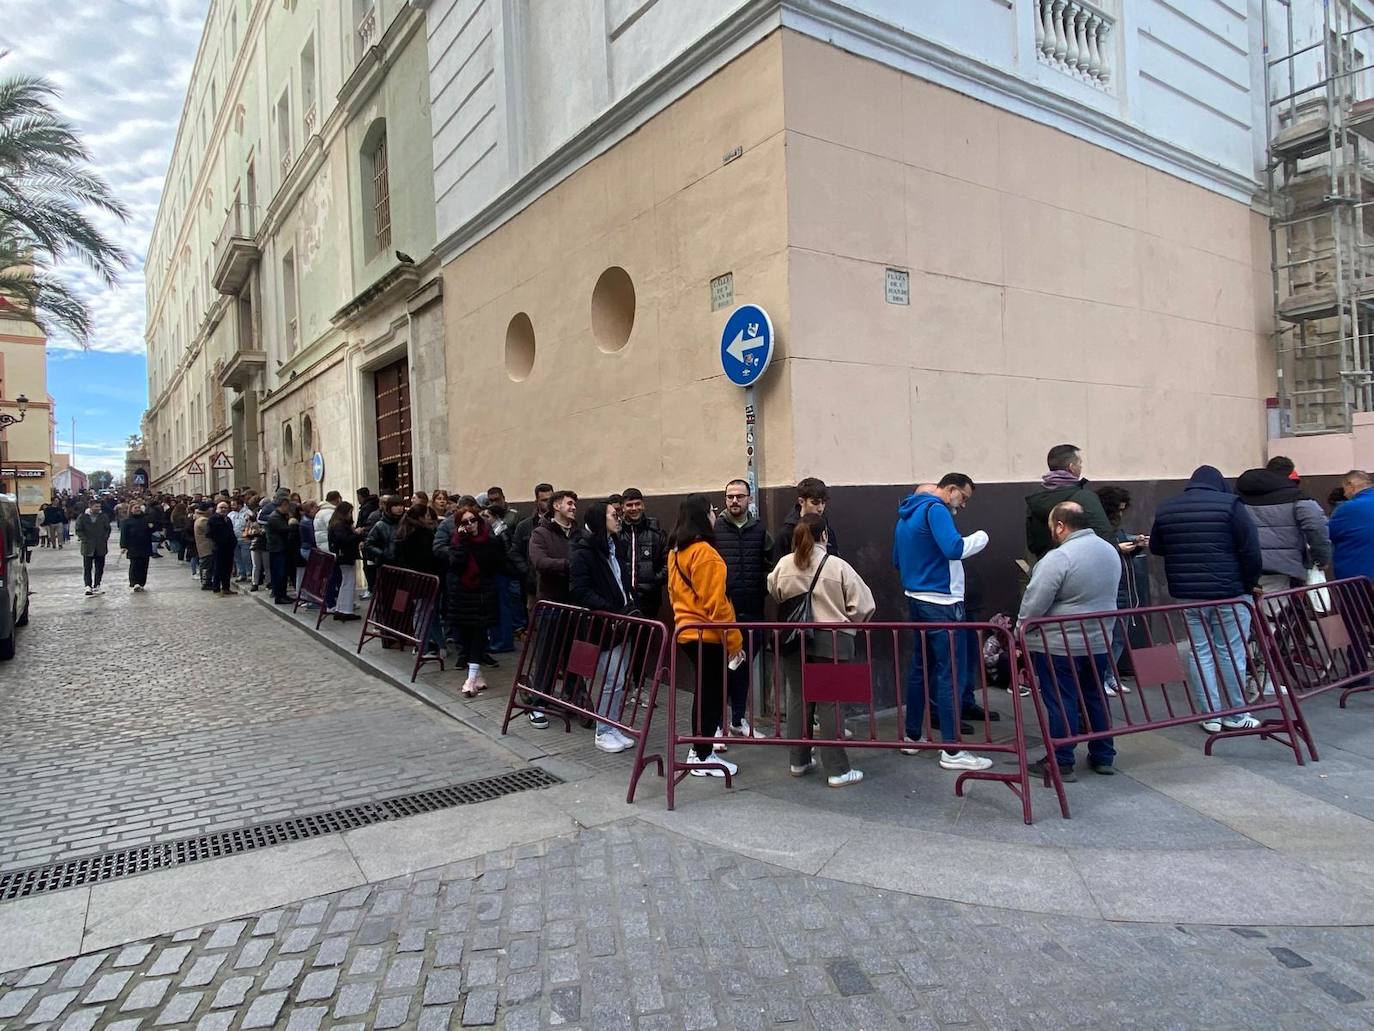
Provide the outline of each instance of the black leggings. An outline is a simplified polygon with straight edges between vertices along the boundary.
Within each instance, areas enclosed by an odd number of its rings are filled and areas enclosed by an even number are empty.
[[[694,675],[693,727],[697,736],[712,736],[721,725],[724,707],[726,663],[725,648],[722,644],[692,641],[681,644]],[[692,746],[700,759],[710,758],[712,752],[712,745],[700,743]]]

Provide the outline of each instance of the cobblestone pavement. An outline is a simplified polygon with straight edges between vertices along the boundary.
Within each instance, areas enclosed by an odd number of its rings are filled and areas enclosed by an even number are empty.
[[[82,592],[80,556],[74,548],[34,551],[31,625],[20,631],[17,658],[0,672],[0,869],[12,869],[92,852],[236,827],[491,775],[512,768],[508,753],[318,646],[244,597],[221,598],[199,590],[187,567],[170,556],[153,562],[147,594],[129,593],[126,562],[113,555],[106,569],[105,595],[87,599]]]
[[[1275,1029],[1368,1028],[1374,1016],[1374,928],[1344,931],[1111,924],[930,901],[806,876],[709,848],[635,820],[627,821],[48,966],[12,972],[0,979],[0,1023],[7,1027],[104,1028],[361,1028],[490,1026],[691,1031],[717,1027],[1029,1029],[1033,1027]]]

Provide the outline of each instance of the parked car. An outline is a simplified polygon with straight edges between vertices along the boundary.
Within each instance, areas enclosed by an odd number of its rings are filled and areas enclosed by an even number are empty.
[[[20,516],[16,499],[13,495],[0,494],[0,661],[14,658],[16,643],[16,628],[28,624],[30,587],[28,569],[30,550]]]

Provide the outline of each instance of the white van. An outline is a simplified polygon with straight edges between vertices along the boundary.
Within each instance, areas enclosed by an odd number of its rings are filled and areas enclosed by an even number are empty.
[[[14,658],[16,643],[16,628],[28,624],[30,588],[28,566],[30,552],[24,533],[15,496],[8,494],[0,494],[0,661]]]

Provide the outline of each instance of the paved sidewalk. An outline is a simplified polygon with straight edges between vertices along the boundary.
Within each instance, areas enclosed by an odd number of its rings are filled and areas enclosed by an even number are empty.
[[[178,837],[162,807],[177,804],[196,827],[303,813],[351,796],[379,797],[540,762],[568,784],[212,861],[0,904],[1,1028],[501,1027],[578,1029],[815,1028],[1364,1028],[1374,1026],[1374,768],[1374,717],[1368,704],[1342,713],[1322,698],[1309,708],[1325,760],[1299,770],[1282,750],[1255,740],[1227,743],[1209,760],[1187,730],[1131,737],[1121,748],[1122,775],[1070,784],[1075,819],[1060,820],[1047,791],[1037,788],[1037,824],[1024,827],[1014,797],[998,784],[976,784],[962,801],[931,758],[852,752],[868,776],[861,786],[834,792],[816,778],[789,778],[781,751],[733,745],[742,773],[733,791],[716,780],[687,779],[675,813],[664,811],[662,781],[646,775],[637,806],[623,804],[630,755],[604,756],[581,729],[497,733],[515,657],[505,657],[487,696],[471,703],[456,696],[461,674],[425,672],[412,687],[406,656],[371,645],[355,657],[357,625],[326,623],[324,635],[255,598],[215,599],[193,587],[186,567],[164,558],[147,597],[113,592],[86,603],[66,553],[37,555],[35,621],[19,640],[23,677],[0,679],[0,699],[14,715],[0,733],[0,857],[21,828],[58,829],[51,848],[89,853],[147,833]],[[82,638],[86,680],[54,675]],[[108,809],[73,813],[80,793],[106,793]],[[70,836],[63,821],[85,819],[94,831]],[[189,781],[205,792],[170,803]],[[7,807],[33,795],[11,823]],[[239,808],[216,814],[221,797]]]
[[[1033,1027],[1271,1029],[1365,1028],[1374,1023],[1374,931],[1118,924],[973,907],[882,892],[742,858],[635,820],[627,820],[93,954],[3,976],[0,1016],[9,1026],[132,1029],[173,1025],[207,1031],[235,1028],[442,1028],[498,1025],[511,1031],[549,1027],[654,1031],[785,1026],[843,1031],[884,1028],[1029,1029]]]
[[[220,598],[199,590],[186,565],[169,556],[152,562],[148,593],[132,595],[127,586],[127,564],[115,554],[107,565],[104,596],[85,598],[78,550],[34,551],[31,625],[20,630],[17,656],[0,674],[0,871],[77,855],[248,825],[487,776],[522,764],[510,753],[319,647],[245,598]]]

